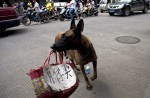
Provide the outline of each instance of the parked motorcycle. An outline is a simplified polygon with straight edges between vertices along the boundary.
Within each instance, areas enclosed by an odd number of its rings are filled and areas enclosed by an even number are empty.
[[[47,16],[47,12],[45,11],[41,11],[39,15],[40,19],[40,21],[36,16],[36,12],[30,9],[26,11],[24,11],[22,18],[22,24],[26,25],[26,26],[31,24],[31,21],[38,22],[48,23],[50,20],[51,19]]]

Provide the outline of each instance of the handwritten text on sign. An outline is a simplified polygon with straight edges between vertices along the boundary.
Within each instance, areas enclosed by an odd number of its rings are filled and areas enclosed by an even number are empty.
[[[51,66],[47,66],[43,69],[44,75],[49,86],[50,86],[54,89],[57,90],[61,90],[59,89],[63,90],[69,88],[75,84],[76,80],[76,76],[73,70],[70,65],[66,64],[59,64],[61,65]]]

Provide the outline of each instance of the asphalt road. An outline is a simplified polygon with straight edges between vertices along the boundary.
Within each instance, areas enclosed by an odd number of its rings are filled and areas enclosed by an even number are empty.
[[[69,98],[150,98],[150,11],[146,14],[137,13],[131,16],[127,17],[119,16],[115,16],[111,17],[106,13],[101,14],[101,12],[98,17],[93,17],[85,18],[84,21],[85,25],[83,34],[87,36],[92,42],[96,50],[98,57],[98,78],[94,81],[90,81],[93,86],[93,90],[91,91],[86,90],[86,86],[82,75],[79,71],[78,74],[80,80],[80,84],[78,88]],[[53,21],[46,24],[41,24],[33,23],[29,26],[20,25],[19,27],[15,27],[7,30],[6,32],[6,36],[0,37],[0,98],[35,98],[34,92],[32,88],[32,83],[29,76],[26,73],[31,69],[36,68],[42,65],[50,50],[50,47],[54,41],[55,35],[59,32],[63,32],[69,29],[70,25],[70,21],[66,21],[62,22],[58,21]],[[117,36],[122,38],[122,36],[126,36],[128,37],[121,40],[128,43],[121,43],[116,40]],[[135,37],[139,39],[137,43],[129,44],[128,42],[136,41]],[[89,78],[92,75],[88,75]],[[78,21],[76,19],[76,24]],[[91,63],[88,65],[92,65]]]

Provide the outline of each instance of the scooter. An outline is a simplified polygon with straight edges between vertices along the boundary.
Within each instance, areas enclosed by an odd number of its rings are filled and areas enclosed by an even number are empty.
[[[40,21],[37,17],[36,19],[36,15],[37,13],[31,9],[28,10],[23,12],[22,21],[21,20],[22,24],[26,25],[26,26],[31,24],[31,21],[38,22],[48,23],[50,20],[51,19],[47,16],[47,12],[45,11],[41,11],[39,15],[40,19]]]

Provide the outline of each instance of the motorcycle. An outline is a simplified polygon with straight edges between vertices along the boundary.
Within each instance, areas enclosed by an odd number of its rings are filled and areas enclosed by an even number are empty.
[[[69,12],[67,13],[68,15],[66,15],[66,11],[67,11],[66,7],[63,7],[60,12],[58,16],[58,17],[60,21],[64,21],[66,19],[71,19],[70,14],[69,16]],[[77,17],[74,12],[75,11],[72,12],[73,18],[77,18]]]
[[[40,21],[36,16],[36,12],[30,9],[28,10],[23,12],[22,21],[21,20],[22,24],[23,24],[27,26],[31,24],[31,21],[38,22],[48,23],[50,20],[48,16],[47,17],[47,12],[45,11],[41,11],[39,15],[40,19]]]
[[[42,7],[42,9],[40,10],[47,12],[47,17],[48,15],[50,19],[58,20],[58,15],[57,14],[53,15],[52,12],[47,10],[46,7]]]
[[[80,11],[81,17],[85,18],[89,16],[88,12],[88,8],[86,6],[80,9]]]
[[[98,7],[96,5],[95,7],[91,9],[91,13],[89,13],[88,8],[87,6],[86,6],[82,8],[80,14],[81,12],[81,15],[83,18],[91,16],[98,16],[99,10],[98,12]]]
[[[99,11],[98,10],[99,6],[97,5],[93,8],[92,9],[92,15],[97,16],[98,16]]]

